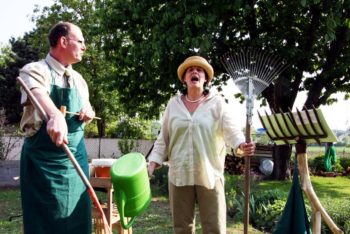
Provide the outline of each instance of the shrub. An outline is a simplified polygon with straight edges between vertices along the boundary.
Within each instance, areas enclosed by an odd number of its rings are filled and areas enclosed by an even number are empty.
[[[227,210],[227,215],[237,220],[242,220],[244,213],[244,198],[245,194],[243,192],[244,190],[243,185],[244,185],[242,176],[232,176],[227,173],[225,175],[225,191]],[[286,194],[278,190],[274,190],[270,191],[260,191],[250,194],[249,204],[250,212],[250,216],[253,223],[256,218],[261,218],[256,215],[256,211],[262,206],[268,204],[273,204],[275,200],[280,199],[284,199],[288,196]],[[252,179],[250,183],[252,187],[256,187],[253,185],[259,182],[259,178],[252,175]]]
[[[338,227],[345,233],[350,233],[350,203],[348,200],[342,199],[344,200],[328,198],[324,200],[323,199],[322,203],[325,209],[329,215],[333,220]],[[331,232],[324,222],[322,222],[322,233],[331,233]]]
[[[350,158],[342,158],[338,159],[338,160],[341,166],[345,169],[349,167],[350,165]]]
[[[321,156],[318,156],[314,158],[309,160],[308,162],[310,169],[314,172],[320,171],[324,171],[325,170],[325,166],[324,155],[319,155]]]
[[[271,204],[263,205],[257,210],[255,224],[256,228],[265,232],[271,232],[271,231],[275,226],[280,218],[283,212],[286,202],[285,200],[276,200]]]
[[[155,170],[153,174],[153,178],[150,181],[151,184],[156,186],[155,187],[159,190],[155,191],[152,191],[152,193],[154,192],[157,194],[165,196],[168,196],[168,166],[165,164],[163,164],[160,168]]]
[[[342,173],[344,171],[344,167],[341,165],[339,160],[338,159],[335,165],[333,165],[332,169],[335,173],[336,172]]]
[[[244,203],[242,198],[242,194],[237,195],[237,191],[243,191],[242,181],[240,177],[238,176],[232,176],[227,173],[225,173],[225,195],[226,199],[227,213],[230,217],[238,219],[241,219],[243,216],[243,205]]]
[[[97,125],[95,122],[97,121],[94,121],[90,123],[85,126],[84,135],[84,137],[89,138],[97,138],[99,137]]]
[[[135,150],[138,145],[137,141],[136,140],[126,139],[122,139],[118,140],[118,147],[122,155],[129,153]]]
[[[343,229],[344,233],[350,233],[350,220],[346,220],[344,224],[344,225]]]
[[[125,117],[124,119],[119,122],[116,126],[115,133],[114,137],[125,139],[147,139],[147,137],[151,134],[146,134],[150,132],[149,128],[149,121],[143,120],[139,118],[134,117],[136,118]]]
[[[276,190],[263,191],[259,191],[254,194],[252,201],[254,201],[254,207],[251,207],[251,211],[250,215],[253,226],[260,230],[265,231],[271,231],[277,222],[281,215],[283,211],[284,207],[286,203],[287,194],[280,191],[276,189]]]

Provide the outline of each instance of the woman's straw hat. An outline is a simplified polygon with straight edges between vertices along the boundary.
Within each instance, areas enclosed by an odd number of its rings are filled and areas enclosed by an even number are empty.
[[[208,62],[207,60],[202,57],[198,56],[193,56],[189,57],[179,66],[177,71],[178,77],[179,78],[181,82],[183,82],[182,77],[187,68],[194,66],[197,66],[203,68],[206,72],[208,76],[208,82],[210,82],[213,78],[214,72],[212,67]]]

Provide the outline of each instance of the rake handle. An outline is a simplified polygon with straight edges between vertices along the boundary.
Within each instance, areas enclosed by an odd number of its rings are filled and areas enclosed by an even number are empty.
[[[107,230],[107,233],[112,233],[108,224],[105,214],[94,190],[82,169],[74,156],[67,145],[68,144],[62,144],[61,147],[65,152],[68,156],[83,182],[86,186],[88,190],[88,192],[94,203],[97,208],[98,209],[104,224],[105,230]],[[47,114],[35,97],[27,86],[24,82],[21,77],[17,77],[17,80],[28,96],[33,105],[39,112],[47,123],[49,119]]]
[[[250,190],[250,165],[251,163],[250,156],[245,156],[244,158],[245,166],[244,175],[245,173],[244,186],[244,219],[244,234],[248,234],[249,220],[249,210]],[[247,116],[246,124],[246,128],[245,133],[246,143],[250,143],[251,141],[251,122]]]

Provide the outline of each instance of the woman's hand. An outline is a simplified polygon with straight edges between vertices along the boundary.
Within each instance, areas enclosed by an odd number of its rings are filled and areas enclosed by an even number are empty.
[[[151,161],[150,163],[149,161],[148,169],[147,167],[148,173],[149,178],[152,178],[153,177],[153,173],[155,169],[156,168],[160,166],[158,163]]]
[[[244,156],[253,156],[255,151],[255,144],[254,142],[251,142],[247,143],[241,143],[239,147],[239,148],[243,153]]]

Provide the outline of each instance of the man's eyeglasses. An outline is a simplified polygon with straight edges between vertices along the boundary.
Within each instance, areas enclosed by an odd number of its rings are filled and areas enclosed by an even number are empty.
[[[75,41],[82,45],[85,45],[85,41],[81,40],[77,40],[69,37],[66,38],[69,40]]]

